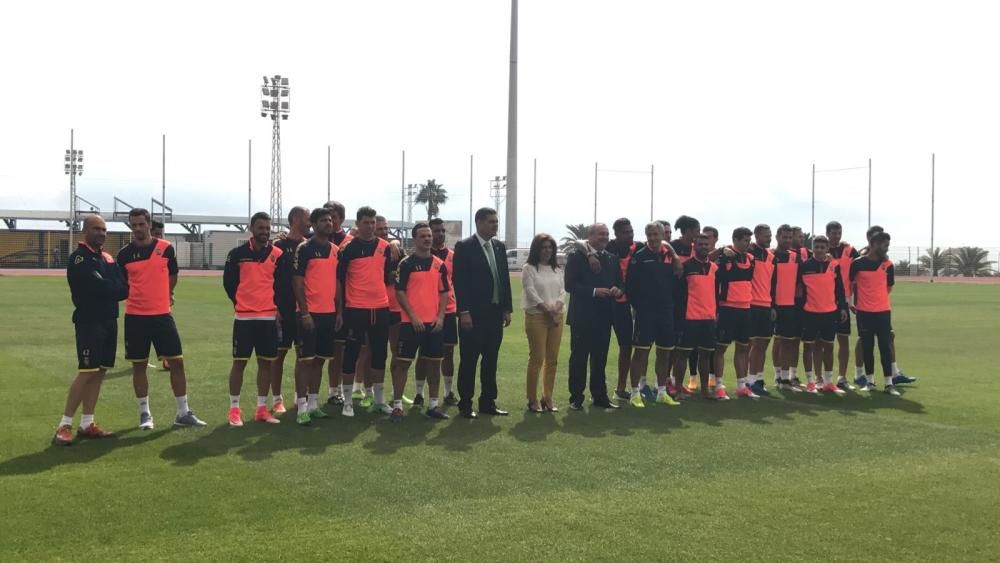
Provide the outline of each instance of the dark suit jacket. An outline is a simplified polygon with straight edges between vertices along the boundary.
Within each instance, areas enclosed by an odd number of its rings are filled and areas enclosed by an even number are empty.
[[[606,251],[600,259],[602,267],[600,273],[595,273],[590,269],[586,252],[576,251],[568,257],[565,269],[565,289],[571,297],[567,317],[567,324],[580,327],[590,324],[611,324],[613,317],[614,298],[594,298],[594,289],[617,287],[624,290],[624,285],[617,257],[612,253]]]
[[[458,313],[467,312],[474,313],[491,305],[494,282],[486,256],[477,237],[473,235],[457,243],[454,250],[453,263],[453,283],[455,291]],[[504,244],[494,238],[492,242],[500,284],[499,293],[499,305],[503,311],[513,312],[510,280]]]

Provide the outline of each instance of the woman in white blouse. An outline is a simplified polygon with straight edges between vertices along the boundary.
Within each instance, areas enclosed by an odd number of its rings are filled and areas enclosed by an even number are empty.
[[[528,257],[522,271],[522,283],[523,287],[522,304],[525,311],[525,328],[529,345],[529,357],[527,369],[527,390],[528,410],[532,412],[558,412],[552,398],[563,327],[563,315],[565,296],[563,273],[557,262],[557,245],[552,236],[543,233],[535,236],[530,246]],[[538,382],[544,366],[544,372],[541,402],[538,398]]]

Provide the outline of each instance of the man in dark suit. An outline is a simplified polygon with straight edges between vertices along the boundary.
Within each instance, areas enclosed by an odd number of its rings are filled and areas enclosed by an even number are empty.
[[[496,376],[498,355],[503,336],[503,329],[511,323],[512,298],[505,246],[494,238],[498,230],[497,210],[482,207],[475,214],[476,233],[456,244],[453,259],[453,280],[460,323],[460,361],[458,377],[459,406],[460,414],[466,418],[477,418],[472,406],[472,399],[475,393],[475,378],[477,365],[481,357],[479,411],[485,414],[504,416],[509,413],[499,409],[496,403],[497,393]]]
[[[611,330],[614,316],[614,300],[623,294],[622,274],[616,256],[606,250],[610,234],[606,225],[598,223],[590,227],[586,248],[573,253],[569,256],[565,269],[565,289],[571,295],[567,318],[571,333],[571,350],[569,362],[570,409],[582,410],[587,378],[588,362],[590,370],[590,392],[594,406],[606,408],[619,408],[609,399],[606,382],[606,367]],[[598,272],[587,263],[591,257],[601,264]]]

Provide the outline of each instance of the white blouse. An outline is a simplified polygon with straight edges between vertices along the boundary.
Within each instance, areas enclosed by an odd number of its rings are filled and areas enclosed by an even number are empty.
[[[565,303],[565,293],[563,272],[561,268],[554,269],[548,265],[542,265],[538,267],[525,263],[521,275],[523,289],[522,300],[522,306],[528,314],[541,313],[536,306],[543,303],[549,305],[560,303]]]

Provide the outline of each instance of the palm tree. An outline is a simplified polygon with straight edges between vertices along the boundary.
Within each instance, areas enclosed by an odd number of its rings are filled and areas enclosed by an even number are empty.
[[[919,257],[919,262],[920,266],[925,272],[929,272],[934,276],[940,275],[942,271],[946,269],[950,262],[950,256],[948,251],[943,251],[938,247],[927,250],[925,254]],[[933,263],[933,272],[932,270]]]
[[[567,254],[574,252],[577,248],[577,243],[587,239],[589,235],[587,226],[583,224],[566,224],[567,236],[560,238],[560,251]]]
[[[951,255],[951,265],[956,274],[966,277],[978,277],[991,275],[990,263],[988,260],[988,251],[979,247],[960,247],[952,250]]]
[[[911,264],[909,260],[900,260],[894,264],[895,275],[906,276],[910,275],[911,268]]]
[[[443,185],[436,183],[436,179],[429,179],[426,184],[422,184],[419,191],[416,196],[415,203],[425,205],[427,209],[428,220],[435,218],[439,215],[439,207],[447,202],[448,198],[447,190],[443,188]]]

